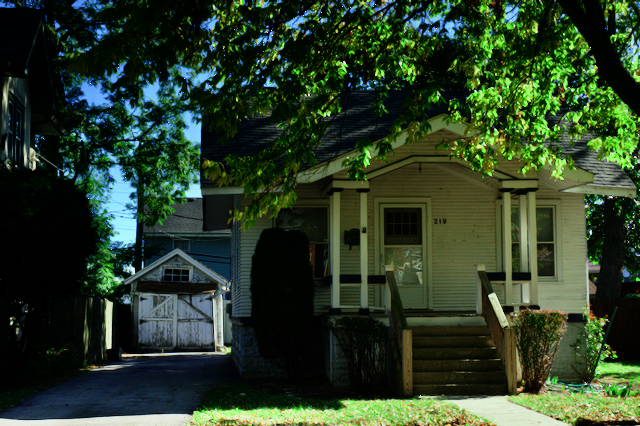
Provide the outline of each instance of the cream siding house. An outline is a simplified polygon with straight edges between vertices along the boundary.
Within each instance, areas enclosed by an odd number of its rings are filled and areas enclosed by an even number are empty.
[[[272,226],[312,230],[310,254],[316,280],[315,314],[326,319],[341,315],[370,315],[387,323],[391,294],[386,271],[392,269],[409,325],[417,333],[429,333],[428,327],[453,326],[485,327],[480,272],[486,271],[505,313],[528,306],[560,310],[571,314],[572,326],[563,344],[554,373],[568,379],[574,372],[571,363],[574,359],[571,347],[579,332],[582,308],[588,305],[586,226],[583,194],[592,193],[634,197],[637,189],[616,164],[599,161],[586,147],[587,135],[573,146],[563,137],[562,150],[574,158],[577,169],[565,171],[563,180],[555,180],[547,169],[522,175],[520,161],[501,161],[491,176],[483,176],[435,146],[467,137],[465,125],[447,123],[445,111],[434,109],[428,119],[432,129],[424,140],[404,145],[405,133],[394,145],[395,153],[388,162],[374,161],[366,168],[367,182],[350,182],[342,161],[354,153],[355,141],[367,135],[373,140],[384,137],[407,92],[390,92],[388,120],[365,114],[371,92],[355,92],[350,95],[350,105],[343,106],[344,118],[340,143],[334,143],[332,128],[319,151],[319,164],[298,174],[296,206],[275,219],[263,217],[250,229],[242,232],[237,224],[233,226],[231,272],[234,338],[233,357],[243,377],[264,377],[278,374],[259,357],[252,334],[250,281],[251,259],[261,231]],[[265,116],[244,121],[235,138],[221,146],[215,144],[216,135],[203,129],[202,158],[221,162],[226,154],[250,155],[276,137],[278,129]],[[330,332],[324,336],[326,374],[334,384],[345,384],[346,370]],[[425,376],[414,375],[413,393],[505,393],[507,388],[447,388],[421,382]],[[241,188],[220,188],[202,179],[203,197],[233,197],[236,209],[247,205]]]

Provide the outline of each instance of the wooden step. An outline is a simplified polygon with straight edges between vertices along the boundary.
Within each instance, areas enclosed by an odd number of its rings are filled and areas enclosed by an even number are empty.
[[[411,328],[413,337],[436,336],[463,336],[486,335],[491,334],[486,326],[416,326]]]
[[[499,371],[504,370],[503,362],[499,359],[460,359],[456,360],[450,359],[444,359],[440,360],[413,360],[413,372],[434,372],[457,371]]]
[[[507,395],[507,384],[439,384],[435,385],[431,385],[414,385],[414,395]]]
[[[489,336],[477,335],[479,336],[452,336],[448,337],[442,336],[416,337],[413,338],[413,348],[444,348],[448,347],[467,348],[494,347],[493,339]]]
[[[460,347],[451,347],[445,348],[442,347],[438,348],[413,348],[413,360],[467,360],[471,359],[488,360],[498,359],[499,355],[495,347],[462,348]]]
[[[451,371],[447,372],[414,372],[413,378],[414,386],[423,384],[426,385],[449,384],[502,384],[506,385],[507,381],[505,371],[495,371],[483,372],[473,371]]]

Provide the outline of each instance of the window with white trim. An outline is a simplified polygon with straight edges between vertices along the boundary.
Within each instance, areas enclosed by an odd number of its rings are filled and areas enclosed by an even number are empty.
[[[190,282],[190,270],[182,268],[165,268],[163,271],[163,281],[172,282]]]
[[[538,278],[542,281],[563,281],[563,245],[562,230],[559,226],[559,221],[562,216],[562,204],[561,200],[538,199],[536,203],[538,274]],[[520,230],[519,201],[516,197],[512,202],[512,272],[520,272],[520,259],[519,234]],[[496,213],[497,239],[497,265],[499,270],[503,270],[503,256],[504,238],[502,234],[502,211],[503,205],[502,200],[498,200]]]
[[[326,207],[297,207],[292,209],[281,210],[275,222],[276,227],[288,230],[299,230],[305,233],[309,240],[310,260],[312,266],[314,278],[320,278],[324,277],[327,266],[328,252],[328,211]]]
[[[17,102],[12,99],[9,99],[8,106],[8,126],[7,153],[8,157],[18,165],[23,166],[24,130],[24,108]]]
[[[556,277],[557,263],[557,256],[556,249],[557,245],[556,236],[555,206],[539,206],[536,208],[537,238],[538,276],[541,278],[551,278]],[[520,268],[520,220],[519,207],[515,205],[512,209],[511,223],[512,225],[512,268],[513,272],[519,272]]]

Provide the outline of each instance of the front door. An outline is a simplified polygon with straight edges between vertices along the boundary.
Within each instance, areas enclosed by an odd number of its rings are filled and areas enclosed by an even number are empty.
[[[428,270],[427,253],[426,204],[380,204],[381,236],[380,253],[383,271],[385,265],[393,265],[395,274],[404,308],[423,309],[428,307]]]

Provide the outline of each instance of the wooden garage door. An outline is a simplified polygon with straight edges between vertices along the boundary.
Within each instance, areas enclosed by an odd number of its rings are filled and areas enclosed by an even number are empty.
[[[184,348],[212,348],[214,340],[213,313],[213,299],[211,294],[182,295],[141,293],[140,297],[139,326],[139,343],[141,347],[170,349],[175,347]]]

